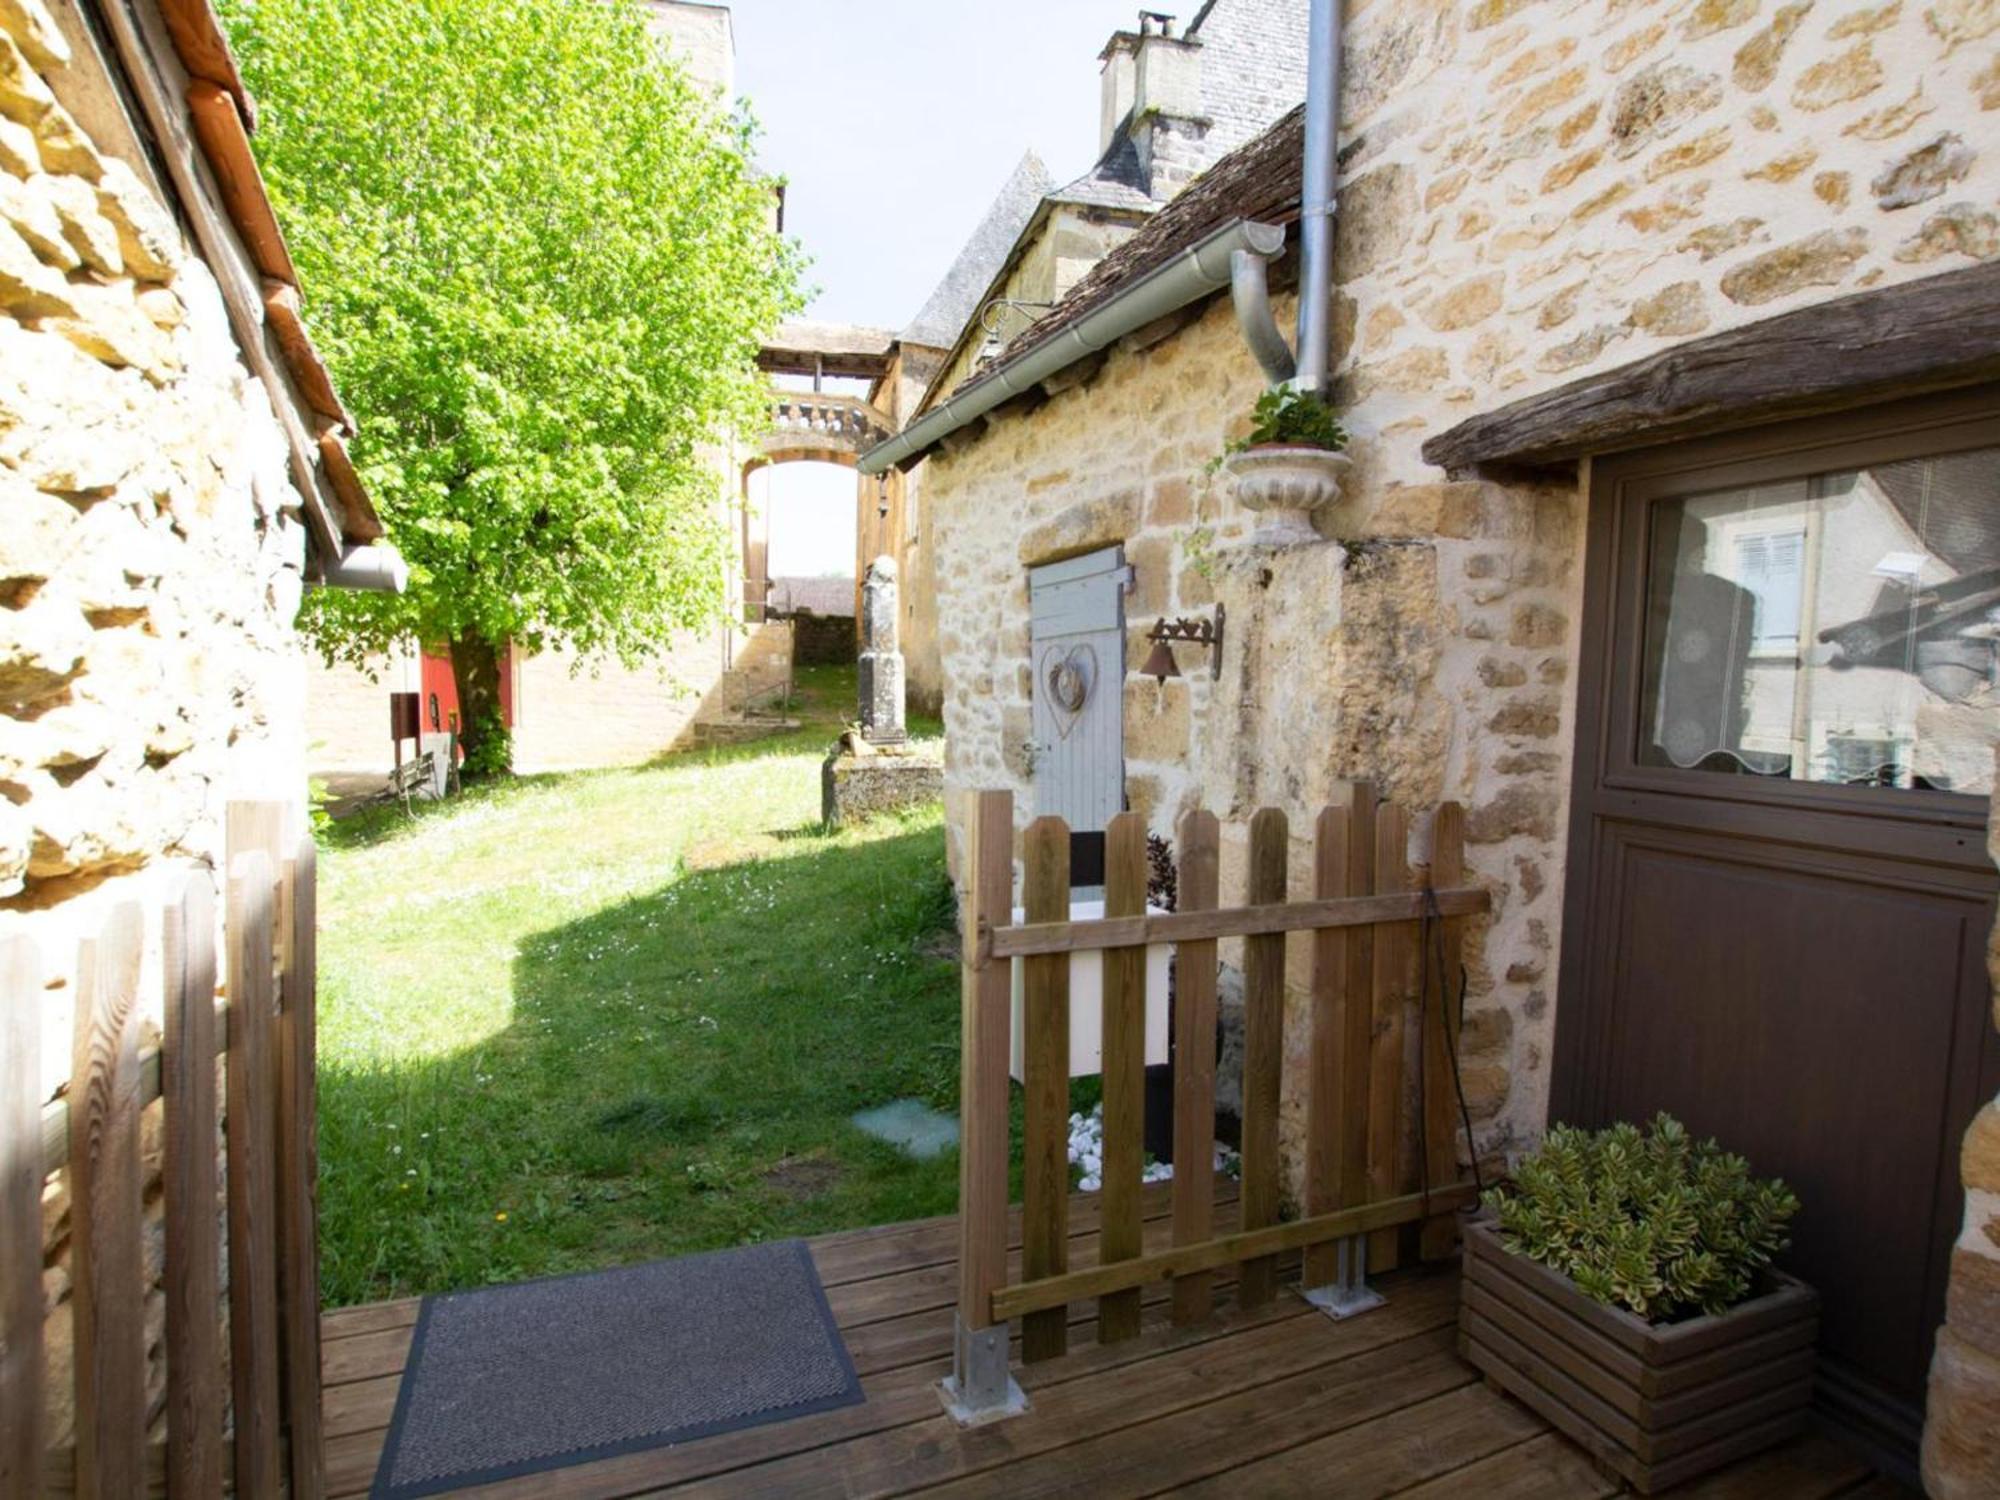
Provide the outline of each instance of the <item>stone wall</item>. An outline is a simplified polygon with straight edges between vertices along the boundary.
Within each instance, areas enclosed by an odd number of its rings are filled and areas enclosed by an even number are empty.
[[[1922,1461],[1925,1490],[1937,1500],[1970,1500],[1992,1494],[2000,1479],[2000,1098],[1977,1114],[1962,1146],[1961,1169],[1967,1199],[1963,1230],[1952,1252],[1944,1328],[1939,1329],[1931,1368]],[[2000,1028],[2000,925],[1996,925],[1988,947],[1988,972],[1995,990],[1994,1023]],[[1987,847],[1996,864],[2000,864],[2000,798],[1994,800]]]
[[[301,669],[292,623],[302,588],[303,538],[284,438],[263,386],[245,371],[215,279],[188,249],[142,154],[92,135],[107,96],[103,79],[58,56],[91,57],[80,33],[66,44],[36,0],[0,5],[0,511],[0,908],[0,921],[30,931],[52,976],[43,1028],[47,1089],[68,1076],[74,946],[113,902],[138,897],[153,913],[169,880],[192,864],[221,869],[224,807],[233,798],[278,798],[303,811]],[[159,988],[150,975],[141,990],[157,1011]]]
[[[1224,899],[1241,893],[1243,823],[1260,803],[1285,807],[1300,832],[1338,779],[1364,776],[1419,813],[1449,796],[1467,804],[1470,868],[1495,893],[1494,915],[1472,934],[1465,1079],[1484,1146],[1506,1150],[1539,1134],[1546,1116],[1573,707],[1582,507],[1576,485],[1453,482],[1421,461],[1419,443],[1468,414],[1713,331],[1842,292],[1921,276],[2000,252],[2000,8],[1989,0],[1863,5],[1806,0],[1476,0],[1371,1],[1350,7],[1335,294],[1339,397],[1352,437],[1354,503],[1329,530],[1344,545],[1256,548],[1227,484],[1203,472],[1263,385],[1222,300],[1164,342],[1115,351],[1094,378],[929,459],[923,485],[935,530],[954,846],[970,790],[1011,785],[1030,814],[1026,567],[1118,540],[1136,569],[1128,610],[1136,663],[1154,616],[1229,608],[1221,678],[1184,647],[1180,680],[1129,679],[1124,690],[1129,798],[1159,833],[1199,802],[1234,830],[1225,851]]]
[[[40,1098],[50,1098],[70,1077],[78,939],[94,934],[112,904],[137,900],[145,914],[147,948],[139,989],[143,1029],[155,1037],[160,1019],[160,909],[192,869],[223,870],[225,805],[243,797],[284,801],[303,830],[302,673],[292,626],[302,587],[303,540],[284,436],[263,385],[246,373],[216,281],[189,249],[81,29],[65,32],[37,0],[0,3],[0,516],[0,931],[25,933],[37,944],[44,975]],[[69,1217],[65,1178],[57,1176],[43,1196],[49,1441],[66,1444],[73,1421]],[[141,1116],[148,1266],[160,1269],[160,1106]],[[149,1399],[162,1401],[163,1292],[148,1295]]]

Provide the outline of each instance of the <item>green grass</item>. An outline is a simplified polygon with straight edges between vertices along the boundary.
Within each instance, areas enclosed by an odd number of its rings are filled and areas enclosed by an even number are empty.
[[[324,1295],[334,1305],[582,1269],[775,1237],[949,1212],[955,1200],[956,1153],[922,1164],[862,1135],[847,1122],[855,1110],[907,1095],[956,1112],[958,996],[940,813],[934,809],[830,835],[818,828],[819,761],[854,700],[852,669],[801,672],[804,728],[779,740],[664,759],[641,769],[519,779],[418,813],[380,807],[335,825],[326,836],[320,885],[322,1246]]]

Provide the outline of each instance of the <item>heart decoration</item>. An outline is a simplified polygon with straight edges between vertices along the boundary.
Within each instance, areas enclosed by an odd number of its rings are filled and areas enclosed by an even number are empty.
[[[1043,654],[1041,674],[1059,737],[1067,739],[1087,704],[1098,675],[1097,656],[1090,645],[1078,645],[1066,650],[1052,646]]]

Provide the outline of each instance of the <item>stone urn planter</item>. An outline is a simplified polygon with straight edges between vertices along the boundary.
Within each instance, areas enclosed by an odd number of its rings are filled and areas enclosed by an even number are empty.
[[[1222,466],[1234,481],[1240,503],[1260,515],[1252,540],[1264,545],[1287,545],[1321,539],[1311,522],[1312,515],[1337,505],[1351,461],[1345,453],[1318,447],[1270,442],[1228,453]]]
[[[1508,1250],[1491,1220],[1473,1224],[1465,1231],[1459,1353],[1494,1385],[1530,1407],[1642,1494],[1650,1494],[1781,1441],[1803,1429],[1812,1388],[1818,1316],[1818,1296],[1802,1282],[1776,1271],[1764,1272],[1761,1292],[1718,1315],[1699,1315],[1668,1323],[1649,1323],[1624,1309],[1592,1299],[1555,1269]]]

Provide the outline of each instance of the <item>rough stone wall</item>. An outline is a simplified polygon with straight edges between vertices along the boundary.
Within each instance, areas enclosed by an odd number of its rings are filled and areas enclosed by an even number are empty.
[[[1325,529],[1342,543],[1272,551],[1246,545],[1245,513],[1202,466],[1245,421],[1261,382],[1224,301],[1152,348],[1115,351],[1095,378],[928,460],[925,491],[935,527],[954,839],[971,789],[1011,785],[1030,814],[1026,566],[1122,540],[1137,575],[1128,606],[1135,664],[1154,616],[1229,607],[1222,678],[1184,647],[1181,679],[1124,686],[1129,798],[1159,833],[1198,801],[1234,828],[1224,863],[1224,899],[1241,894],[1243,822],[1260,803],[1284,807],[1301,833],[1337,779],[1365,776],[1420,814],[1448,796],[1467,804],[1470,868],[1495,891],[1495,913],[1472,936],[1465,1079],[1485,1146],[1503,1150],[1535,1137],[1545,1124],[1571,738],[1582,525],[1576,486],[1451,482],[1420,459],[1421,440],[1469,414],[1705,333],[1835,294],[1945,270],[2000,251],[2000,7],[1991,0],[1865,5],[1806,0],[1423,0],[1350,10],[1335,292],[1339,395],[1352,436],[1351,500]],[[1292,879],[1308,878],[1301,841]]]
[[[735,89],[735,56],[731,12],[727,6],[681,0],[645,0],[649,30],[668,39],[674,54],[694,81],[718,93],[726,104],[733,100]]]
[[[306,697],[305,765],[312,775],[386,773],[395,759],[389,737],[388,695],[394,692],[421,692],[421,666],[413,648],[379,660],[372,671],[344,664],[328,667],[315,656],[308,667]]]
[[[223,868],[225,805],[238,797],[284,800],[303,828],[302,672],[292,626],[300,595],[303,542],[284,438],[263,386],[246,372],[215,280],[188,250],[142,155],[99,126],[111,95],[82,35],[64,36],[37,0],[0,2],[0,605],[0,931],[25,932],[37,945],[43,970],[41,1098],[69,1080],[78,939],[94,934],[112,904],[136,900],[144,910],[148,945],[139,990],[143,1026],[158,1035],[160,909],[192,868]],[[65,1177],[49,1182],[42,1204],[50,1442],[67,1443],[73,1419],[69,1217]],[[160,1107],[141,1115],[148,1274],[160,1272]],[[165,1298],[156,1285],[147,1297],[150,1401],[164,1400],[159,1350]]]
[[[1922,1459],[1925,1490],[1937,1500],[1970,1500],[1992,1494],[2000,1479],[2000,1098],[1977,1114],[1962,1146],[1961,1167],[1967,1201],[1963,1230],[1952,1252],[1944,1328],[1939,1329],[1931,1368]],[[1994,1023],[2000,1027],[2000,924],[1996,924],[1988,949],[1988,971],[1995,990]],[[2000,798],[1993,800],[1988,849],[1996,864],[2000,864]]]
[[[169,877],[192,863],[221,868],[225,804],[239,797],[279,798],[303,810],[301,671],[292,623],[300,597],[303,539],[283,436],[262,385],[245,371],[215,279],[191,253],[144,164],[103,153],[65,103],[86,85],[46,41],[56,30],[36,3],[0,5],[0,511],[0,913],[35,937],[53,981],[43,1027],[47,1088],[67,1077],[75,944],[115,901],[139,897],[153,914]]]

